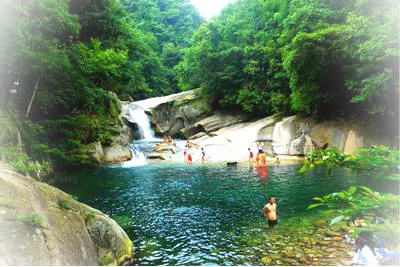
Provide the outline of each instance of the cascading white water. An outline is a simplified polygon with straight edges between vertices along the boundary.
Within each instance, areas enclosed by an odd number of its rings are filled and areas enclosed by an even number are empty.
[[[143,108],[137,105],[133,104],[128,104],[127,107],[128,114],[124,115],[130,122],[135,123],[137,124],[143,134],[143,139],[148,140],[154,140],[156,139],[154,133],[154,131],[152,130],[148,116]]]
[[[140,132],[142,138],[140,140],[136,140],[133,144],[129,145],[132,152],[132,159],[119,165],[119,166],[124,167],[129,167],[142,166],[147,164],[147,160],[144,153],[149,150],[149,146],[154,146],[153,143],[161,141],[161,139],[155,137],[155,133],[151,127],[149,118],[147,114],[145,113],[145,109],[139,105],[132,103],[122,106],[123,113],[123,117],[130,122],[136,124]]]
[[[138,146],[131,145],[130,147],[132,152],[132,158],[130,161],[124,162],[120,165],[125,168],[130,167],[141,166],[146,165],[146,158],[144,154]]]

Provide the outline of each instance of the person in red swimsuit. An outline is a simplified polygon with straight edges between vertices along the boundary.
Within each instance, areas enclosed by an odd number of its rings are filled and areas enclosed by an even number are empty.
[[[190,165],[192,162],[192,158],[191,154],[188,154],[188,161]]]
[[[250,148],[248,148],[249,154],[249,162],[253,162],[253,159],[254,155]]]

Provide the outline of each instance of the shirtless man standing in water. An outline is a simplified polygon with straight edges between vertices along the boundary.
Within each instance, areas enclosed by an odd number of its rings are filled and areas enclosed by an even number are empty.
[[[272,227],[273,226],[277,224],[277,220],[276,209],[277,208],[276,204],[276,200],[274,196],[270,196],[268,199],[269,203],[264,206],[263,210],[264,214],[266,214],[268,221],[268,225]]]

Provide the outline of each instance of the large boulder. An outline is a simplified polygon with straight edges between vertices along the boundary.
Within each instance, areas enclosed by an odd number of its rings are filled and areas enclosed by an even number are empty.
[[[371,146],[369,145],[385,144],[390,146],[393,142],[389,138],[377,133],[377,129],[372,125],[364,125],[353,123],[349,127],[347,133],[347,137],[343,147],[342,151],[347,154],[354,154],[356,150],[361,148]]]
[[[275,124],[272,135],[272,145],[274,153],[282,155],[304,155],[304,146],[306,142],[306,136],[311,132],[312,128],[315,123],[312,119],[304,118],[297,116],[292,116],[283,119]]]
[[[184,129],[183,128],[184,136],[187,138],[199,133],[202,132],[209,134],[225,127],[243,122],[248,118],[242,114],[234,114],[218,111],[220,112],[216,112],[211,116],[207,117],[199,121],[194,123],[194,125],[190,125]]]
[[[378,138],[378,135],[373,128],[359,123],[345,120],[330,120],[317,122],[312,119],[299,116],[292,116],[284,118],[273,126],[272,143],[273,150],[276,154],[285,155],[304,155],[315,149],[324,149],[333,148],[348,154],[354,154],[359,149],[374,144],[391,144],[382,137]],[[264,138],[268,138],[272,126],[268,126],[261,130],[264,134]]]
[[[15,172],[7,165],[0,163],[0,265],[121,265],[130,262],[133,254],[132,243],[126,233],[111,219],[101,212],[75,200],[69,195],[47,184],[39,182],[29,177],[23,176]]]
[[[101,163],[104,157],[104,152],[100,141],[96,141],[86,146],[86,152],[91,156],[89,157],[93,158],[96,162]]]
[[[127,147],[120,145],[117,144],[112,146],[106,147],[103,149],[104,153],[103,161],[108,162],[121,162],[130,160],[132,158],[132,154],[131,150]]]
[[[310,133],[310,135],[316,148],[333,148],[338,150],[343,151],[346,140],[349,127],[346,122],[332,121],[323,121],[315,125]]]
[[[198,91],[191,91],[176,97],[169,101],[158,105],[151,110],[152,116],[152,122],[155,127],[156,133],[161,135],[166,134],[173,136],[183,136],[184,129],[193,125],[197,122],[211,114],[211,107],[204,97],[200,96]]]

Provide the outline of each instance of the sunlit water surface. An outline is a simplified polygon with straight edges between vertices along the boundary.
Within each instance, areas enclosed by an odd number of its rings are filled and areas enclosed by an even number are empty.
[[[337,170],[330,176],[323,170],[315,170],[305,174],[297,174],[300,165],[276,165],[268,167],[268,178],[261,178],[256,175],[255,169],[245,162],[233,167],[228,167],[223,164],[200,164],[188,165],[177,163],[151,163],[144,166],[128,168],[112,168],[106,167],[65,174],[70,179],[76,179],[77,183],[62,184],[62,189],[78,197],[80,201],[100,210],[116,220],[134,241],[135,257],[133,264],[146,265],[260,265],[260,252],[265,249],[262,240],[268,232],[265,217],[260,211],[266,203],[268,196],[273,195],[277,197],[279,223],[275,230],[275,234],[285,234],[279,232],[286,221],[309,216],[309,212],[304,209],[312,202],[312,197],[340,190],[356,183],[356,177],[349,172]],[[369,185],[384,191],[390,191],[391,185],[372,181]]]

